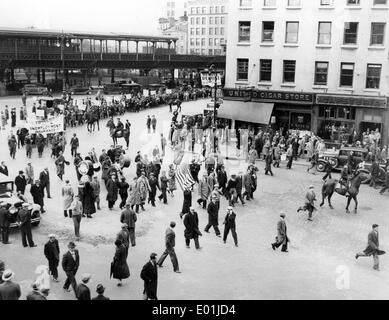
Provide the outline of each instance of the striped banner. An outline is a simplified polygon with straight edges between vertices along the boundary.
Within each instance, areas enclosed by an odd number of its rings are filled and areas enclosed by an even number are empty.
[[[190,172],[188,163],[184,163],[177,167],[176,176],[176,178],[183,192],[184,191],[190,189],[195,183],[195,182]]]

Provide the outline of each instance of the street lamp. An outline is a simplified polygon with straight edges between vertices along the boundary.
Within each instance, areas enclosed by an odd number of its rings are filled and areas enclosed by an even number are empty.
[[[211,76],[212,75],[214,76],[210,78],[213,79],[213,83],[212,84],[214,93],[213,98],[214,98],[213,113],[213,120],[212,124],[213,130],[214,148],[214,152],[216,152],[216,126],[217,106],[217,72],[215,71],[215,67],[213,63],[209,68],[208,70],[208,74]]]
[[[61,48],[61,53],[62,71],[62,76],[63,74],[62,81],[62,88],[64,92],[66,88],[65,69],[65,64],[64,51],[64,47],[70,48],[70,42],[68,38],[68,36],[67,38],[63,32],[62,33],[62,34],[57,37],[57,41],[56,46]]]

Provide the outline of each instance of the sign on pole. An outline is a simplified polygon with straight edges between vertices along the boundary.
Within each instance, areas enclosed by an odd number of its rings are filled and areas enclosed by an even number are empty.
[[[172,90],[170,89],[166,89],[166,94],[171,94],[172,92]]]
[[[45,115],[44,110],[40,109],[36,109],[36,117],[44,117]]]
[[[156,95],[156,91],[150,91],[150,95]]]
[[[149,90],[145,89],[143,89],[143,96],[149,96]]]
[[[204,72],[200,74],[201,76],[201,82],[203,86],[208,86],[213,87],[215,82],[215,76],[216,78],[216,84],[217,86],[221,86],[221,75],[220,73],[216,73],[210,74],[206,72]]]

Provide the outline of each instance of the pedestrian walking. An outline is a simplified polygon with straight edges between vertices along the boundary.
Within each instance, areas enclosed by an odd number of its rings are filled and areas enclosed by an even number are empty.
[[[71,156],[74,157],[75,157],[77,153],[77,149],[79,148],[79,140],[77,136],[76,137],[76,133],[74,133],[73,136],[70,141],[71,151]]]
[[[207,173],[204,173],[202,178],[199,183],[198,188],[199,200],[198,198],[197,202],[200,206],[202,203],[202,208],[205,209],[206,209],[207,205],[207,200],[209,196],[211,191],[208,182],[208,177]]]
[[[112,210],[116,201],[117,201],[118,195],[118,186],[116,178],[116,175],[111,175],[110,179],[108,179],[106,186],[108,192],[107,195],[106,199],[108,202],[108,206],[109,210]]]
[[[183,215],[189,213],[192,205],[192,189],[190,188],[186,188],[183,192],[183,204],[182,209],[180,214],[180,218],[182,218]]]
[[[159,200],[163,200],[163,202],[164,204],[168,204],[167,200],[167,196],[168,184],[169,180],[166,176],[166,171],[161,171],[160,184],[160,186],[161,194],[158,196]]]
[[[36,183],[32,185],[30,189],[30,192],[33,198],[33,202],[36,204],[40,205],[40,209],[41,213],[45,213],[46,212],[44,209],[44,191],[43,187],[40,182],[40,180],[36,180],[35,182]]]
[[[174,190],[176,190],[177,189],[176,184],[176,173],[173,164],[170,164],[169,167],[168,175],[167,175],[169,180],[168,185],[168,192],[170,193],[171,197],[174,197]]]
[[[34,169],[31,163],[32,162],[28,162],[26,167],[25,170],[26,177],[27,181],[27,184],[31,184],[32,185],[34,181]]]
[[[151,133],[151,119],[149,114],[147,117],[147,119],[146,124],[148,132],[149,133]]]
[[[4,271],[2,275],[2,279],[3,283],[0,284],[0,300],[19,300],[19,299],[21,295],[21,289],[19,284],[13,282],[12,279],[13,279],[15,274],[14,273],[11,269],[8,269]]]
[[[46,192],[47,198],[51,198],[50,191],[50,177],[48,168],[47,167],[40,173],[39,178],[39,179],[43,189],[46,189]]]
[[[208,223],[205,228],[204,231],[208,233],[209,233],[209,229],[212,227],[214,228],[216,235],[216,236],[220,237],[220,231],[218,227],[218,214],[219,208],[217,204],[216,203],[215,198],[212,198],[211,196],[211,200],[207,207],[208,217]]]
[[[31,226],[31,210],[29,210],[29,204],[27,203],[23,203],[21,208],[18,213],[18,217],[19,225],[21,233],[23,247],[27,247],[28,245],[31,247],[36,247],[36,245],[33,240]],[[28,240],[28,244],[27,246],[27,242]]]
[[[84,187],[81,199],[80,199],[82,203],[83,209],[83,214],[88,218],[92,218],[93,213],[96,213],[95,202],[94,190],[89,181],[85,181]]]
[[[158,261],[157,264],[159,267],[163,267],[163,263],[167,256],[169,255],[173,265],[173,269],[175,273],[180,273],[177,257],[174,249],[175,245],[175,233],[173,229],[175,228],[176,224],[173,220],[171,223],[170,221],[170,227],[167,228],[165,234],[165,245],[166,249],[165,250]]]
[[[31,159],[32,153],[32,139],[30,135],[27,135],[25,138],[24,142],[26,151],[26,157],[30,159]]]
[[[163,135],[163,133],[161,133],[161,143],[162,157],[166,156],[165,155],[165,149],[167,144],[167,140],[166,139]]]
[[[297,212],[304,211],[308,211],[308,219],[309,221],[313,221],[312,218],[312,214],[314,210],[316,210],[314,203],[316,200],[316,196],[314,191],[314,187],[315,186],[311,185],[305,196],[305,203],[303,207],[299,207],[297,210]]]
[[[65,163],[68,164],[70,163],[66,161],[63,155],[63,151],[60,151],[58,156],[55,162],[57,172],[57,176],[62,180],[65,173]]]
[[[380,193],[381,195],[385,193],[384,192],[388,189],[389,189],[389,166],[386,170],[385,179],[384,186],[380,191]]]
[[[82,218],[83,212],[83,206],[79,195],[75,195],[69,209],[72,211],[72,216],[76,240],[79,240],[80,236],[80,226]]]
[[[151,123],[153,131],[154,134],[156,129],[157,120],[154,114],[153,116],[152,114]]]
[[[125,207],[127,208],[122,212],[120,219],[120,222],[127,225],[128,230],[131,243],[132,247],[136,245],[135,234],[135,225],[137,220],[137,216],[135,212],[131,209],[130,203],[126,203]]]
[[[11,127],[15,127],[16,125],[16,109],[14,108],[12,108],[11,113]]]
[[[287,248],[288,246],[289,239],[287,235],[287,229],[285,219],[286,214],[282,212],[280,215],[280,219],[277,224],[277,233],[276,240],[275,242],[271,244],[273,251],[277,248],[282,245],[281,251],[284,252],[288,252]]]
[[[123,243],[119,240],[117,239],[115,242],[116,249],[115,250],[115,254],[113,260],[111,264],[111,275],[113,278],[118,280],[117,286],[122,286],[122,280],[130,277],[130,271],[126,260],[127,258],[127,250]]]
[[[184,234],[186,246],[188,248],[190,248],[190,240],[193,239],[195,244],[195,248],[198,250],[201,249],[198,237],[203,235],[202,234],[198,228],[199,222],[198,215],[194,208],[192,207],[191,206],[189,212],[184,215],[183,221],[185,228]]]
[[[312,173],[315,175],[317,170],[317,166],[319,155],[318,151],[317,152],[316,150],[311,158],[311,165],[308,169],[307,167],[307,172],[310,172],[311,169],[315,169],[316,170]]]
[[[58,270],[60,250],[58,240],[57,240],[55,235],[53,234],[49,234],[49,241],[45,244],[44,249],[44,254],[46,258],[48,261],[49,271],[53,278],[53,281],[58,282]]]
[[[157,295],[158,276],[157,259],[157,254],[155,253],[151,253],[150,255],[150,259],[143,267],[140,276],[144,283],[143,300],[158,300]]]
[[[9,138],[8,139],[8,144],[9,148],[10,156],[12,159],[15,159],[16,152],[17,142],[15,135],[14,135],[11,130],[11,134]]]
[[[149,176],[148,183],[150,188],[149,195],[148,203],[152,202],[151,203],[154,208],[155,206],[155,200],[157,189],[157,188],[160,189],[157,178],[155,176],[153,172],[151,172]]]
[[[273,150],[274,149],[270,148],[269,152],[265,157],[265,175],[268,175],[270,173],[271,176],[273,176],[272,167],[271,167],[273,160]]]
[[[16,176],[15,181],[16,191],[19,192],[24,195],[25,189],[26,189],[27,181],[22,170],[20,170],[18,176]]]
[[[78,284],[77,286],[76,293],[77,291],[76,297],[77,295],[77,300],[91,300],[90,290],[87,284],[91,278],[91,275],[88,273],[86,273],[82,275],[81,279],[82,283]]]
[[[80,261],[79,253],[74,243],[75,242],[69,242],[68,247],[68,251],[63,255],[62,262],[62,267],[67,277],[65,282],[63,288],[65,291],[70,292],[69,287],[71,285],[75,294],[75,295],[77,299],[77,283],[75,277],[79,267]]]
[[[94,197],[97,209],[97,210],[101,210],[100,205],[100,189],[101,191],[100,183],[97,176],[95,176],[90,184],[92,184],[91,185],[93,189]]]
[[[293,158],[294,152],[293,154],[293,149],[292,144],[290,144],[287,150],[286,154],[286,158],[288,161],[287,165],[286,166],[287,169],[291,169],[292,168]]]
[[[238,247],[238,242],[236,230],[236,221],[235,223],[236,218],[236,214],[233,210],[233,206],[228,206],[227,209],[227,213],[223,222],[224,226],[223,243],[226,243],[227,237],[229,233],[230,229],[232,234],[234,240],[235,246]]]
[[[368,243],[366,249],[362,252],[356,254],[355,258],[357,259],[362,256],[373,256],[373,262],[374,260],[373,269],[379,271],[380,271],[379,266],[379,255],[381,255],[385,254],[385,251],[380,250],[379,247],[379,241],[378,224],[373,224],[372,226],[372,230],[368,235]]]
[[[104,296],[105,288],[102,284],[98,284],[96,288],[96,290],[97,296],[91,299],[94,300],[110,300],[110,298]]]
[[[330,162],[328,161],[327,160],[324,166],[324,170],[325,174],[322,179],[324,182],[328,177],[328,179],[332,179],[332,177],[331,173],[333,168]]]
[[[68,208],[70,208],[72,201],[73,203],[74,192],[72,187],[68,179],[65,180],[65,185],[66,186],[62,187],[63,204],[64,208],[64,217],[68,217],[72,218],[72,210]]]
[[[0,202],[0,228],[2,240],[3,245],[4,244],[10,244],[9,239],[9,232],[11,216],[8,210],[7,209],[7,203],[5,202]]]
[[[129,235],[128,226],[126,223],[122,223],[120,232],[117,235],[116,240],[118,240],[125,246],[126,250],[126,257],[128,257],[129,244],[130,240]]]

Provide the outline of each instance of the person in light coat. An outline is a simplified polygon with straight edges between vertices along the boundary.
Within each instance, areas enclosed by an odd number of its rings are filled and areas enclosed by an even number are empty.
[[[203,178],[200,180],[198,188],[199,199],[197,201],[199,205],[203,204],[203,208],[204,210],[207,206],[207,200],[210,194],[211,190],[208,182],[208,178],[207,173],[204,173]]]
[[[73,201],[74,193],[72,186],[70,184],[69,179],[65,180],[65,185],[62,189],[63,202],[64,208],[64,217],[68,217],[72,218],[72,211],[73,210],[69,209]]]
[[[281,213],[280,215],[280,219],[277,224],[277,231],[276,242],[275,242],[271,244],[273,251],[277,248],[282,245],[281,251],[284,252],[288,252],[287,249],[289,239],[287,235],[287,229],[285,219],[285,213]]]

